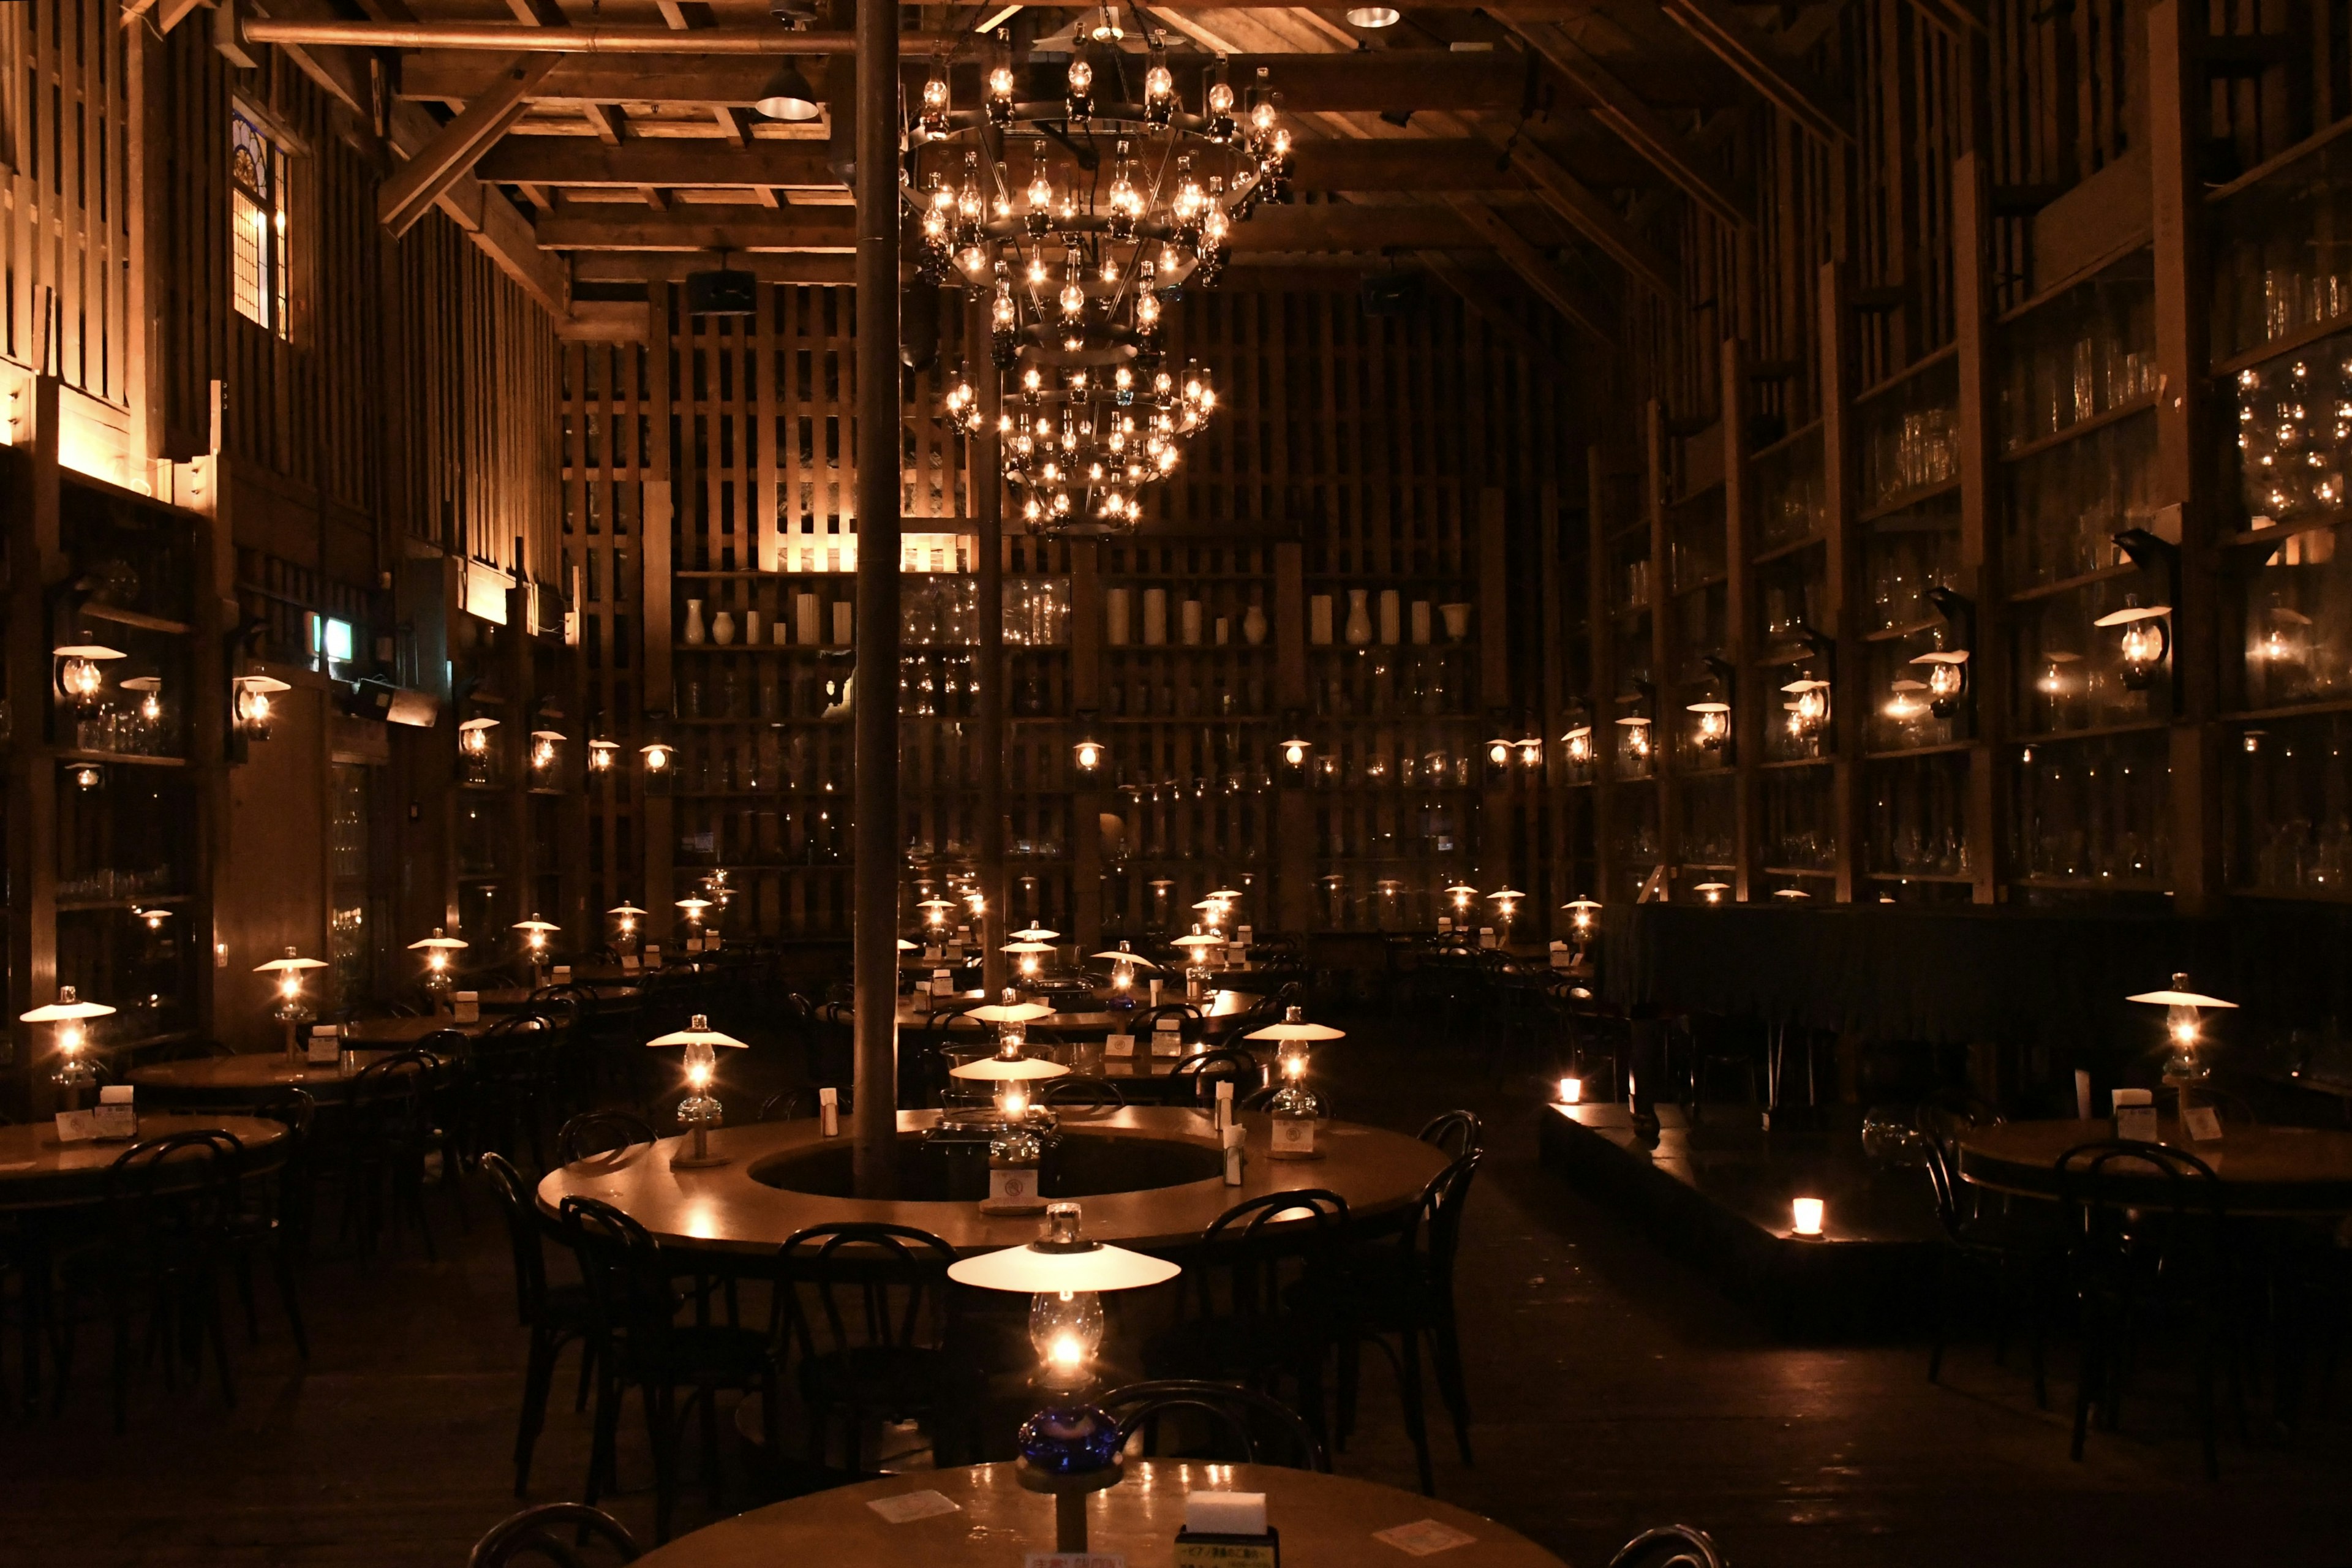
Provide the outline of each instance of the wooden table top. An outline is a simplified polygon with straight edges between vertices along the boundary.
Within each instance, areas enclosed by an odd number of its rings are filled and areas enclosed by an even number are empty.
[[[131,1084],[180,1098],[248,1103],[279,1089],[300,1088],[320,1100],[346,1099],[359,1070],[394,1053],[384,1049],[354,1050],[357,1065],[350,1075],[343,1072],[339,1063],[287,1063],[282,1051],[255,1052],[156,1063],[132,1070],[127,1077]]]
[[[2223,1140],[2210,1143],[2187,1141],[2174,1118],[2160,1121],[2160,1140],[2205,1162],[2221,1180],[2229,1212],[2250,1215],[2352,1213],[2352,1131],[2228,1123]],[[2114,1138],[2114,1122],[2101,1119],[2012,1121],[1969,1131],[1960,1141],[1959,1173],[1964,1180],[1988,1188],[2029,1196],[2053,1198],[2059,1194],[2054,1164],[2070,1148]],[[2143,1201],[2162,1196],[2162,1178],[2151,1174],[2143,1183],[2111,1163],[2105,1173],[2119,1201]]]
[[[121,1141],[60,1143],[53,1121],[0,1127],[0,1209],[51,1208],[99,1202],[103,1197],[105,1173],[132,1143]],[[138,1118],[138,1142],[190,1131],[218,1130],[230,1133],[245,1144],[248,1156],[268,1154],[285,1141],[288,1129],[276,1121],[231,1115],[142,1111]],[[274,1157],[250,1163],[248,1169],[276,1163]]]
[[[1008,1462],[894,1476],[763,1507],[690,1533],[640,1558],[643,1568],[769,1568],[777,1563],[919,1563],[938,1568],[1002,1568],[1029,1551],[1053,1551],[1055,1499],[1021,1488]],[[1449,1568],[1561,1568],[1561,1561],[1504,1525],[1441,1501],[1357,1479],[1268,1467],[1157,1460],[1131,1462],[1122,1481],[1088,1498],[1088,1548],[1094,1553],[1120,1553],[1138,1566],[1166,1563],[1192,1489],[1263,1492],[1286,1568],[1346,1568],[1412,1561],[1404,1552],[1374,1538],[1381,1531],[1432,1521],[1471,1539],[1438,1557]],[[955,1507],[892,1525],[871,1504],[928,1491]]]
[[[478,1003],[484,1010],[504,1012],[525,1010],[537,998],[538,993],[535,988],[515,986],[483,990],[477,993]],[[608,1005],[637,1000],[642,994],[638,984],[580,981],[576,977],[569,985],[583,992],[595,1003]]]
[[[936,1026],[931,1009],[936,1003],[950,1005],[979,1003],[984,993],[963,990],[945,998],[919,995],[900,998],[898,1012],[901,1028],[946,1027],[951,1031],[992,1032],[995,1027],[961,1014],[952,1015]],[[1118,1029],[1150,1009],[1140,995],[1134,1009],[1117,1011],[1099,1009],[1056,1013],[1033,1020],[1028,1027],[1065,1033],[1097,1031],[1108,1034]],[[1250,1011],[1257,999],[1245,991],[1226,990],[1216,993],[1202,1009],[1204,1024],[1213,1029],[1223,1021]],[[1181,996],[1171,996],[1167,1003],[1182,1002]]]
[[[415,1045],[430,1034],[450,1028],[470,1038],[483,1034],[495,1020],[484,1018],[459,1024],[445,1014],[422,1016],[399,1016],[354,1019],[343,1026],[343,1038],[365,1046],[405,1047]]]
[[[819,1121],[812,1119],[719,1129],[709,1136],[712,1152],[731,1156],[730,1164],[674,1170],[669,1162],[684,1140],[676,1137],[559,1168],[539,1184],[540,1205],[552,1215],[567,1195],[594,1197],[624,1209],[667,1246],[761,1256],[799,1229],[820,1223],[881,1221],[929,1230],[964,1253],[1027,1243],[1039,1232],[1039,1216],[983,1215],[972,1201],[860,1200],[784,1189],[761,1183],[758,1173],[797,1165],[825,1144]],[[1445,1163],[1442,1152],[1404,1134],[1344,1122],[1324,1122],[1317,1134],[1318,1160],[1276,1162],[1269,1157],[1269,1125],[1265,1116],[1244,1114],[1246,1163],[1243,1185],[1229,1188],[1217,1176],[1149,1189],[1083,1196],[1086,1231],[1098,1240],[1169,1253],[1190,1247],[1218,1215],[1246,1198],[1271,1192],[1324,1186],[1343,1195],[1355,1217],[1389,1215],[1412,1203]],[[1063,1133],[1169,1141],[1212,1152],[1220,1147],[1207,1113],[1181,1108],[1132,1107],[1122,1110],[1062,1112]],[[898,1111],[899,1136],[910,1140],[940,1121],[937,1110]],[[848,1157],[849,1117],[835,1145]]]

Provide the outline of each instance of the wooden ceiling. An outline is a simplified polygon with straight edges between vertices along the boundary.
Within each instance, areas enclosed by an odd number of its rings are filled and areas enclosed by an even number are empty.
[[[1500,8],[1409,2],[1399,24],[1376,30],[1349,26],[1341,11],[1196,3],[1147,10],[1176,51],[1229,54],[1236,81],[1266,67],[1297,143],[1295,203],[1265,209],[1234,230],[1236,267],[1379,266],[1411,258],[1454,280],[1507,267],[1528,293],[1599,336],[1613,331],[1614,299],[1628,288],[1673,296],[1680,270],[1649,238],[1667,204],[1689,202],[1733,226],[1753,222],[1721,147],[1740,106],[1766,99],[1808,135],[1846,141],[1848,110],[1811,80],[1803,60],[1836,22],[1841,0],[1766,6],[1706,0],[1612,0]],[[560,315],[583,321],[575,294],[611,299],[628,284],[674,277],[728,250],[773,278],[844,280],[853,240],[849,195],[825,166],[826,125],[771,122],[749,104],[793,41],[759,0],[357,0],[362,21],[331,0],[247,0],[236,15],[247,44],[278,46],[376,126],[404,160],[383,188],[380,216],[396,232],[436,206],[456,218]],[[908,7],[908,79],[917,87],[936,46],[988,21],[1045,37],[1092,6]],[[799,54],[811,80],[824,86],[824,57]],[[167,26],[194,0],[157,0]]]

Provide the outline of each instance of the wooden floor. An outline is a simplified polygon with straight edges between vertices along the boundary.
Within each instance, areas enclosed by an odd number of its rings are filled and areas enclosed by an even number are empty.
[[[2186,1414],[2156,1390],[2128,1410],[2123,1435],[2095,1434],[2084,1463],[2069,1463],[2063,1416],[2033,1410],[2021,1373],[1997,1367],[1980,1345],[1957,1349],[1941,1388],[1927,1384],[1918,1344],[1814,1348],[1780,1345],[1704,1280],[1536,1166],[1531,1111],[1459,1060],[1360,1037],[1325,1055],[1346,1113],[1411,1129],[1431,1110],[1467,1102],[1487,1113],[1493,1156],[1473,1204],[1461,1278],[1478,1463],[1465,1469],[1440,1437],[1440,1495],[1512,1524],[1578,1564],[1597,1564],[1638,1528],[1673,1519],[1707,1527],[1739,1564],[2026,1565],[2094,1563],[2343,1563],[2352,1533],[2352,1392],[2300,1434],[2225,1441],[2220,1485],[2202,1480]],[[116,1438],[106,1419],[102,1355],[92,1355],[59,1418],[0,1415],[0,1562],[42,1564],[456,1568],[480,1532],[515,1508],[508,1460],[521,1358],[506,1249],[485,1195],[477,1194],[469,1235],[440,1206],[442,1260],[427,1265],[411,1241],[370,1267],[340,1256],[320,1261],[308,1279],[315,1354],[303,1371],[266,1299],[261,1345],[238,1350],[241,1404],[225,1409],[215,1386],[169,1395],[152,1376],[138,1382],[131,1433]],[[1363,1434],[1339,1463],[1343,1471],[1409,1487],[1412,1469],[1384,1372],[1370,1370]],[[557,1409],[541,1449],[537,1498],[572,1496],[586,1459],[586,1421]],[[641,1531],[652,1524],[643,1443],[631,1432],[616,1512]],[[688,1489],[682,1524],[711,1517],[698,1489]]]

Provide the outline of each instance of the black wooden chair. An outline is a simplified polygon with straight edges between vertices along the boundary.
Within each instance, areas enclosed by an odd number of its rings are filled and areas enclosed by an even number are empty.
[[[1039,1103],[1048,1110],[1107,1110],[1124,1109],[1129,1103],[1124,1089],[1115,1080],[1088,1075],[1073,1073],[1051,1080],[1040,1097]]]
[[[913,1227],[877,1223],[838,1223],[809,1227],[794,1233],[779,1247],[772,1334],[795,1350],[799,1395],[807,1419],[808,1458],[822,1467],[829,1457],[828,1426],[837,1418],[844,1431],[848,1473],[863,1474],[862,1431],[868,1415],[897,1421],[927,1419],[939,1463],[947,1464],[950,1433],[961,1439],[966,1463],[980,1459],[976,1417],[985,1375],[959,1330],[946,1273],[957,1254],[941,1237]]]
[[[581,1113],[565,1121],[557,1137],[558,1162],[569,1164],[598,1155],[614,1153],[636,1144],[651,1144],[657,1140],[653,1127],[643,1118],[628,1110],[603,1110]]]
[[[416,1226],[429,1258],[438,1258],[424,1198],[427,1161],[437,1154],[445,1171],[453,1174],[454,1142],[441,1123],[439,1091],[446,1081],[446,1063],[428,1049],[398,1052],[364,1067],[352,1084],[343,1138],[339,1141],[343,1201],[342,1227],[347,1234],[356,1225],[362,1254],[372,1256],[388,1218],[404,1213]]]
[[[1726,1568],[1726,1561],[1709,1535],[1693,1526],[1672,1524],[1645,1531],[1622,1546],[1612,1558],[1608,1568]]]
[[[1236,1047],[1215,1047],[1181,1059],[1160,1081],[1165,1104],[1202,1106],[1214,1101],[1216,1082],[1223,1080],[1234,1082],[1235,1095],[1244,1097],[1264,1083],[1265,1068],[1254,1055]],[[1139,1034],[1139,1049],[1149,1049],[1143,1037]]]
[[[2005,1361],[2013,1313],[2021,1310],[2027,1327],[2033,1392],[2037,1405],[2047,1409],[2046,1347],[2048,1303],[2065,1271],[2068,1237],[2041,1205],[2009,1211],[1981,1212],[1966,1198],[1955,1177],[1945,1142],[1927,1136],[1919,1144],[1945,1245],[1940,1255],[1933,1307],[1934,1321],[1927,1380],[1938,1383],[1953,1319],[1961,1294],[1974,1283],[1989,1289],[1992,1298],[1996,1363]]]
[[[544,1241],[547,1228],[540,1216],[532,1190],[508,1159],[492,1151],[479,1157],[478,1165],[493,1189],[507,1226],[515,1277],[518,1321],[530,1335],[524,1390],[514,1452],[517,1496],[526,1495],[535,1444],[542,1427],[554,1373],[564,1346],[576,1340],[582,1343],[582,1363],[575,1407],[584,1409],[601,1349],[593,1334],[594,1320],[583,1284],[551,1284],[547,1272]]]
[[[1328,1473],[1330,1466],[1325,1448],[1297,1413],[1268,1395],[1228,1384],[1188,1379],[1162,1379],[1129,1384],[1102,1394],[1097,1405],[1118,1421],[1122,1450],[1133,1443],[1140,1458],[1159,1457],[1162,1425],[1170,1416],[1198,1414],[1210,1430],[1210,1441],[1167,1457],[1236,1463],[1263,1464]]]
[[[598,1509],[581,1504],[562,1502],[541,1505],[509,1517],[483,1536],[469,1553],[467,1568],[509,1568],[527,1562],[543,1562],[554,1568],[584,1568],[603,1558],[621,1564],[636,1562],[642,1554],[632,1535],[616,1521]]]
[[[2081,1359],[2070,1455],[2080,1460],[2095,1405],[2104,1429],[2117,1429],[2127,1374],[2137,1368],[2145,1344],[2164,1342],[2188,1351],[2194,1380],[2193,1404],[2208,1479],[2219,1479],[2213,1384],[2218,1364],[2225,1371],[2242,1438],[2245,1423],[2232,1303],[2234,1258],[2221,1182],[2211,1166],[2185,1150],[2136,1141],[2106,1140],[2078,1146],[2062,1155],[2054,1165],[2073,1243],[2074,1286],[2080,1315]]]
[[[619,1415],[628,1389],[634,1384],[644,1404],[656,1470],[656,1541],[667,1542],[677,1491],[677,1444],[683,1415],[699,1410],[705,1476],[716,1506],[719,1490],[717,1394],[732,1390],[761,1396],[767,1452],[775,1454],[782,1370],[772,1336],[740,1327],[677,1321],[687,1299],[673,1285],[671,1261],[653,1237],[630,1215],[598,1200],[570,1196],[561,1205],[563,1226],[578,1258],[590,1306],[593,1336],[600,1347],[595,1438],[584,1502],[593,1506],[614,1473]]]
[[[1418,1141],[1437,1147],[1454,1159],[1483,1147],[1483,1119],[1469,1110],[1457,1109],[1444,1112],[1426,1122],[1416,1135]]]
[[[1224,1211],[1203,1231],[1189,1279],[1184,1318],[1145,1341],[1141,1360],[1148,1376],[1230,1382],[1272,1394],[1286,1377],[1297,1388],[1296,1407],[1318,1436],[1327,1430],[1323,1407],[1323,1365],[1334,1338],[1322,1288],[1350,1223],[1345,1197],[1328,1189],[1304,1188],[1251,1197]]]
[[[309,1360],[307,1330],[300,1308],[298,1269],[310,1249],[315,1190],[312,1142],[317,1106],[309,1092],[294,1088],[255,1107],[254,1115],[280,1122],[287,1130],[283,1157],[270,1179],[252,1193],[240,1192],[240,1206],[226,1222],[224,1240],[246,1316],[250,1342],[258,1342],[259,1331],[252,1268],[255,1258],[266,1258],[271,1266],[280,1301],[300,1359]]]
[[[226,1260],[227,1226],[241,1208],[240,1186],[245,1157],[243,1142],[226,1131],[203,1129],[136,1142],[115,1158],[106,1173],[100,1235],[60,1259],[60,1271],[71,1296],[102,1295],[113,1334],[110,1380],[114,1426],[118,1434],[126,1428],[134,1299],[146,1298],[148,1352],[161,1351],[167,1387],[175,1389],[183,1346],[191,1352],[191,1368],[201,1367],[199,1345],[210,1344],[226,1403],[236,1405],[236,1392],[218,1299],[218,1274]],[[67,1311],[58,1345],[55,1410],[63,1408],[75,1347],[75,1311]]]

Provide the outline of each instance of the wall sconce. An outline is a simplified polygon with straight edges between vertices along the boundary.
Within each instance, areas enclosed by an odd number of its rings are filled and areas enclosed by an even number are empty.
[[[548,729],[536,729],[531,731],[531,745],[530,752],[530,765],[535,779],[543,782],[552,778],[561,761],[562,748],[568,737],[561,731]]]
[[[1729,662],[1711,654],[1703,660],[1716,684],[1716,696],[1686,705],[1686,710],[1697,718],[1693,739],[1699,751],[1727,763],[1731,756],[1733,700],[1737,689],[1737,671]]]
[[[1891,683],[1889,700],[1883,710],[1886,717],[1899,723],[1908,724],[1916,721],[1927,712],[1927,705],[1925,699],[1927,688],[1924,681],[1909,679],[1897,679]]]
[[[2039,658],[2044,668],[2035,680],[2035,689],[2042,696],[2054,701],[2070,696],[2074,683],[2065,667],[2080,660],[2082,656],[2070,650],[2053,649],[2042,652]]]
[[[482,716],[462,721],[458,726],[458,751],[466,782],[483,784],[489,783],[492,755],[489,731],[499,726],[499,721]]]
[[[291,689],[289,683],[265,675],[248,674],[234,678],[232,712],[237,736],[247,742],[266,741],[270,737],[274,716],[272,697]]]
[[[1507,769],[1511,762],[1514,741],[1507,737],[1498,736],[1486,742],[1486,758],[1488,768],[1498,774]]]
[[[1829,715],[1832,687],[1830,682],[1811,678],[1801,678],[1784,684],[1780,689],[1790,699],[1786,705],[1788,733],[1801,741],[1820,740],[1825,731]]]
[[[1614,721],[1622,731],[1622,742],[1628,756],[1634,761],[1646,763],[1652,755],[1651,720],[1643,716],[1629,715]]]
[[[22,1023],[56,1025],[56,1046],[62,1059],[52,1079],[67,1091],[67,1110],[79,1110],[80,1091],[96,1084],[96,1068],[85,1058],[88,1020],[117,1013],[111,1005],[79,1000],[75,986],[60,986],[56,1003],[37,1007],[19,1016]]]
[[[83,763],[70,766],[67,773],[69,781],[78,792],[85,794],[96,793],[104,789],[108,784],[105,769],[98,764]]]
[[[609,773],[614,767],[619,748],[617,743],[600,736],[588,741],[587,767],[592,774]]]
[[[1949,719],[1957,713],[1969,686],[1969,662],[1973,644],[1975,607],[1971,600],[1946,586],[1928,587],[1924,595],[1947,624],[1939,638],[1942,647],[1913,658],[1910,663],[1926,668],[1926,698],[1930,710],[1938,719]]]
[[[1783,888],[1775,891],[1772,896],[1776,899],[1791,901],[1810,900],[1811,895],[1801,889],[1790,888]]]
[[[163,684],[160,677],[149,675],[131,678],[121,682],[122,690],[138,693],[139,699],[137,716],[143,724],[151,727],[159,725],[163,718]]]
[[[1540,767],[1543,761],[1544,743],[1542,737],[1531,735],[1521,739],[1517,743],[1518,761],[1522,768],[1532,771]]]
[[[1099,716],[1091,710],[1076,715],[1081,738],[1074,745],[1074,754],[1077,771],[1082,780],[1091,783],[1098,779],[1107,755],[1108,748],[1104,742],[1093,737],[1094,728]]]
[[[2172,988],[2128,996],[2126,1000],[2137,1004],[2161,1005],[2167,1007],[2166,1056],[2161,1074],[2166,1081],[2179,1086],[2201,1081],[2210,1076],[2210,1064],[2200,1059],[2200,1009],[2235,1009],[2236,1004],[2188,990],[2189,976],[2183,972],[2172,975]]]
[[[1291,738],[1277,742],[1277,751],[1285,781],[1295,784],[1304,783],[1313,742],[1304,737],[1303,715],[1296,709],[1283,713],[1282,724]]]
[[[167,909],[157,907],[133,908],[131,913],[142,921],[150,931],[159,932],[163,930],[164,921],[171,917],[172,911]]]
[[[2273,668],[2291,670],[2305,666],[2308,661],[2310,616],[2280,603],[2274,598],[2262,616],[2263,630],[2248,649],[2249,661],[2257,661]]]
[[[667,737],[665,721],[667,715],[648,713],[646,718],[646,742],[639,749],[648,786],[658,784],[666,788],[674,772],[676,750]]]
[[[104,664],[127,657],[122,651],[103,645],[87,644],[57,647],[52,652],[58,665],[56,679],[58,700],[79,714],[96,713],[103,705],[105,690]]]
[[[1591,727],[1588,722],[1565,732],[1562,738],[1566,757],[1571,767],[1580,768],[1589,766],[1592,759]]]
[[[2097,618],[2093,624],[2099,628],[2120,627],[2121,681],[2127,689],[2137,691],[2148,689],[2169,653],[2168,617],[2171,612],[2169,605],[2139,606],[2136,595],[2126,595],[2124,607]]]
[[[2248,755],[2258,755],[2262,749],[2262,740],[2266,734],[2265,731],[2259,729],[2249,729],[2243,732],[2242,742],[2243,752]]]

